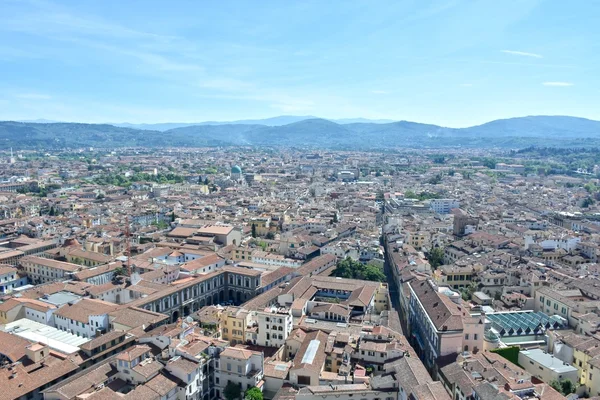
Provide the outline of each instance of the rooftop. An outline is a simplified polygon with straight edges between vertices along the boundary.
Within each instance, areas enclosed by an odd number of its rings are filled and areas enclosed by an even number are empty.
[[[576,372],[578,369],[566,363],[565,363],[553,355],[546,352],[541,349],[533,349],[529,350],[525,350],[521,351],[522,355],[547,368],[558,373]]]

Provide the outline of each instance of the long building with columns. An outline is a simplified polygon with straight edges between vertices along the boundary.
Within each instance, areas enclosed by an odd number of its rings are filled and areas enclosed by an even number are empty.
[[[130,305],[169,315],[172,322],[183,316],[187,316],[205,306],[232,302],[237,305],[245,302],[256,296],[261,286],[261,272],[245,268],[230,266],[225,266],[211,273],[197,277],[185,278],[164,289],[133,301]]]

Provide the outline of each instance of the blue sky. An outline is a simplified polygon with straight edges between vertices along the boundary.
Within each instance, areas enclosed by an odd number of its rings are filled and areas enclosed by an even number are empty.
[[[1,0],[0,5],[0,120],[44,119],[85,122],[184,122],[262,118],[280,115],[314,115],[327,118],[381,118],[432,123],[455,127],[472,125],[499,118],[529,115],[573,115],[600,120],[600,24],[600,1],[589,0],[428,1],[424,0],[314,1],[135,1],[53,1]]]

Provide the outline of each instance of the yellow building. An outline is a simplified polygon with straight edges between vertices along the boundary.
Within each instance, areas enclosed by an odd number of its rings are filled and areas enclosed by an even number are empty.
[[[222,339],[230,342],[232,346],[241,343],[245,343],[246,331],[250,321],[250,313],[246,310],[239,307],[229,306],[224,309],[220,317],[220,330]]]
[[[388,299],[388,291],[387,284],[382,284],[377,290],[375,294],[374,305],[375,310],[377,314],[380,314],[382,311],[390,309]]]
[[[255,218],[251,218],[250,223],[251,226],[255,226],[256,232],[257,235],[262,236],[266,235],[270,230],[271,221],[270,217],[253,217]]]
[[[466,287],[470,284],[475,273],[474,268],[471,266],[460,267],[453,265],[443,265],[436,270],[433,275],[435,283],[440,286],[448,286],[454,289],[458,289]]]
[[[248,262],[252,261],[252,252],[256,250],[257,249],[245,247],[237,247],[231,252],[231,256],[234,261],[248,261]]]
[[[418,250],[422,250],[422,249],[428,241],[429,234],[425,232],[415,232],[407,231],[406,234],[405,242],[413,247]]]
[[[596,339],[592,339],[575,346],[573,354],[573,366],[578,369],[579,385],[582,385],[586,387],[586,392],[593,397],[600,393],[600,379],[594,379],[594,375],[599,375],[598,365],[598,361],[597,357],[600,356],[600,342]]]

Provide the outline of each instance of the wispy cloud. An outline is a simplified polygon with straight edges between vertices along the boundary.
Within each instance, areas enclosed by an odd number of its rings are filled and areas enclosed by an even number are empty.
[[[520,56],[535,58],[543,58],[543,56],[539,54],[535,53],[519,51],[511,50],[501,50],[502,54],[503,53]]]
[[[558,87],[569,87],[574,85],[574,84],[570,82],[554,81],[550,81],[548,82],[544,82],[541,84],[545,86]]]
[[[38,93],[21,93],[16,95],[16,97],[20,99],[33,100],[50,100],[52,97],[49,95]]]
[[[372,90],[371,93],[376,94],[387,94],[390,92],[383,90]]]

